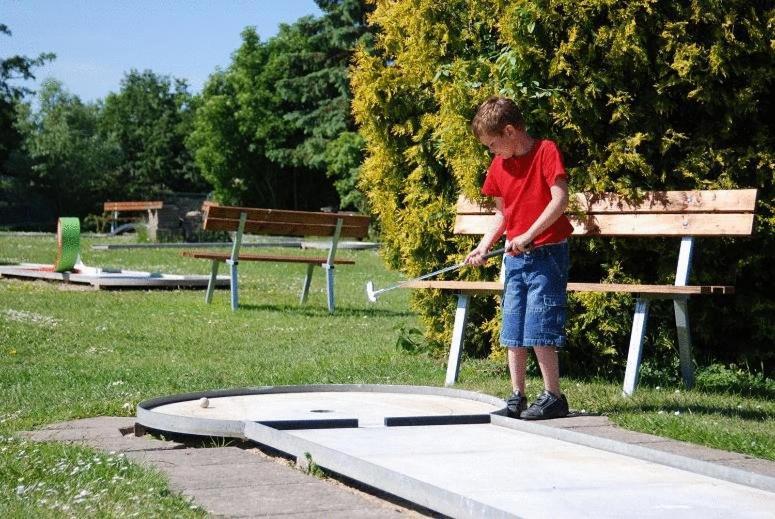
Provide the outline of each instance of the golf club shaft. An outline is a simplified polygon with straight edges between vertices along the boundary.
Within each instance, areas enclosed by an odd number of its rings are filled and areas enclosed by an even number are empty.
[[[393,286],[381,289],[374,292],[375,295],[395,289],[399,288],[413,282],[430,278],[441,274],[459,269],[466,265],[465,261],[457,264],[449,266],[433,272],[428,273],[418,277],[401,282]],[[501,248],[490,252],[483,256],[485,260],[495,256],[501,255],[505,252],[505,248]]]

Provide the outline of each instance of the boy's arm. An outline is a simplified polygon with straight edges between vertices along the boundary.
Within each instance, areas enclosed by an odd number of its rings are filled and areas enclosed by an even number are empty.
[[[477,247],[469,253],[465,260],[465,263],[477,266],[484,264],[487,261],[482,257],[486,255],[493,243],[497,242],[504,233],[506,226],[506,222],[503,213],[503,199],[500,197],[493,197],[495,206],[494,211],[493,224],[489,230],[485,233]]]
[[[551,195],[551,199],[544,210],[526,232],[516,237],[508,244],[506,252],[521,253],[528,249],[535,238],[552,225],[565,211],[568,205],[568,187],[566,179],[562,178],[558,178],[550,188]]]

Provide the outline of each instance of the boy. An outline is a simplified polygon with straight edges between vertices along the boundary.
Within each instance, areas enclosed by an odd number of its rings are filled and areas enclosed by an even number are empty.
[[[568,414],[568,402],[560,390],[557,348],[565,344],[564,326],[566,317],[566,290],[569,261],[567,238],[574,230],[564,213],[568,203],[567,177],[559,150],[553,141],[535,139],[526,132],[521,112],[512,100],[493,96],[480,106],[472,122],[472,129],[476,137],[494,154],[481,193],[494,198],[496,222],[466,259],[468,264],[479,265],[484,263],[483,257],[494,243],[506,232],[505,279],[502,306],[503,314],[500,341],[508,350],[508,362],[513,393],[507,400],[508,416],[531,420],[563,417]],[[545,390],[528,409],[525,394],[525,380],[528,349],[533,347],[542,373]]]

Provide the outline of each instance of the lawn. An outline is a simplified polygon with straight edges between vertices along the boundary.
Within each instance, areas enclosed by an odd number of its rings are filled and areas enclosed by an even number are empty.
[[[214,389],[286,384],[349,383],[444,385],[444,359],[409,353],[395,346],[401,330],[420,326],[408,303],[408,293],[399,289],[383,296],[375,305],[367,302],[363,286],[371,278],[378,289],[399,280],[398,274],[386,271],[376,251],[342,251],[341,257],[356,260],[356,265],[337,268],[337,314],[327,314],[322,271],[316,271],[307,305],[297,304],[304,267],[290,264],[240,264],[241,310],[232,313],[228,303],[228,290],[217,291],[212,305],[204,305],[204,290],[164,291],[97,291],[47,283],[0,279],[0,516],[78,515],[123,513],[144,516],[201,516],[203,512],[169,491],[160,474],[134,466],[122,458],[72,446],[27,443],[13,434],[58,421],[106,415],[133,416],[138,401],[161,395]],[[632,398],[621,397],[621,381],[563,380],[572,409],[608,414],[614,422],[628,428],[775,460],[775,402],[765,394],[755,397],[728,392],[641,387]],[[128,240],[82,237],[82,258],[87,265],[179,273],[207,274],[209,262],[182,258],[175,249],[93,251],[90,244]],[[0,234],[0,263],[53,262],[55,239],[53,235],[16,236]],[[504,396],[510,391],[505,366],[483,359],[463,361],[459,387]],[[540,379],[530,379],[528,389],[532,395],[541,389]]]

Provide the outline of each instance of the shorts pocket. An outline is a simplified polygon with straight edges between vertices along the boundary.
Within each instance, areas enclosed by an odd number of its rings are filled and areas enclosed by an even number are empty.
[[[555,335],[559,336],[564,334],[564,329],[567,313],[567,297],[565,293],[561,295],[544,295],[544,309],[542,321],[542,333]]]

